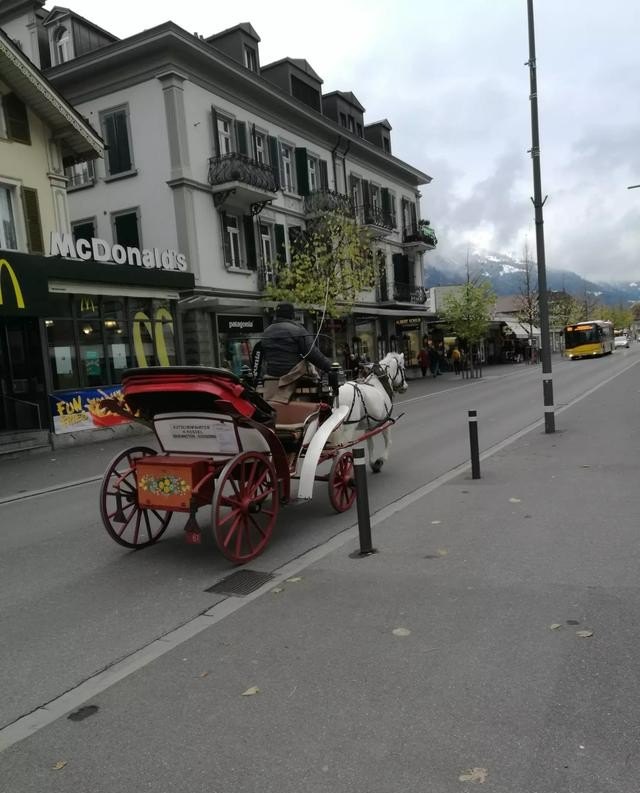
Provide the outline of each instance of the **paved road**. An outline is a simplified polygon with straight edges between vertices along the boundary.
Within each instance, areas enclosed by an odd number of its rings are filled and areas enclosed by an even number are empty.
[[[58,695],[100,669],[221,601],[203,590],[229,569],[213,555],[182,545],[178,532],[145,553],[127,554],[104,538],[94,517],[95,488],[81,488],[2,506],[3,543],[1,578],[3,611],[0,669],[11,670],[3,681],[3,724]],[[398,497],[426,484],[467,457],[466,408],[475,407],[480,411],[481,441],[485,447],[522,428],[541,415],[540,368],[514,367],[506,377],[493,377],[489,369],[478,383],[456,383],[444,378],[433,383],[414,383],[405,397],[407,414],[394,430],[393,460],[372,488],[372,502],[380,509]],[[395,512],[393,522],[402,532],[415,533],[450,511],[449,526],[460,527],[460,551],[470,544],[465,563],[472,568],[456,568],[455,587],[462,586],[465,575],[482,580],[488,571],[473,561],[481,558],[498,587],[502,571],[515,584],[524,567],[534,597],[545,598],[537,588],[535,552],[528,548],[524,559],[511,558],[508,527],[499,528],[502,545],[495,546],[497,526],[492,523],[491,500],[481,510],[459,494],[452,502],[450,489],[444,486],[434,491],[443,504],[424,498]],[[567,403],[614,376],[613,381],[574,408],[583,412],[582,423],[570,430],[579,440],[586,402],[592,407],[594,426],[601,433],[581,453],[591,459],[611,439],[629,445],[637,391],[636,350],[602,360],[556,366],[556,403]],[[277,540],[253,568],[275,571],[290,558],[351,523],[342,516],[327,518],[326,505],[317,500],[307,505],[288,508],[286,522]],[[398,547],[368,565],[392,591],[386,593],[390,614],[403,612],[398,595],[415,618],[416,603],[437,604],[443,615],[449,608],[437,591],[426,597],[423,579],[404,589],[415,572],[407,561],[407,549]],[[248,647],[243,631],[279,656],[283,651],[274,647],[281,627],[260,623],[265,605],[257,605],[248,624],[227,623],[222,629],[232,646]],[[507,476],[532,476],[528,446],[550,440],[538,431],[520,443],[518,455],[500,452],[501,470],[483,471],[483,483],[493,487]],[[348,580],[355,568],[346,564],[343,597],[325,590],[332,582],[319,580],[314,598],[305,596],[301,612],[330,618],[330,603],[349,614],[351,593]],[[591,517],[593,487],[602,487],[601,506],[611,511],[609,479],[590,484],[578,481],[578,491],[584,487],[584,521]],[[549,469],[558,462],[549,450],[562,443],[573,410],[558,416],[559,434],[545,445]],[[537,480],[524,478],[514,491],[542,497]],[[614,434],[607,423],[616,418],[616,410],[630,422]],[[29,773],[18,760],[20,790],[28,790]],[[311,628],[287,623],[301,642]],[[175,673],[176,658],[155,663],[154,670],[168,664],[167,675]],[[490,561],[482,539],[484,530],[498,561]],[[179,699],[181,676],[166,688]],[[131,691],[131,681],[123,685],[134,702],[140,694]],[[235,650],[226,655],[221,667],[238,657]],[[563,553],[561,563],[581,565]],[[555,570],[557,560],[544,557],[544,563]],[[379,652],[375,641],[371,639],[371,659]],[[581,502],[573,498],[572,509],[579,511]],[[545,463],[533,473],[545,475]],[[293,621],[300,612],[294,609],[288,619]],[[438,557],[436,545],[427,556]],[[478,617],[481,602],[471,610]],[[220,789],[251,790],[251,786]],[[268,642],[264,631],[275,631]],[[119,790],[125,787],[91,789]]]

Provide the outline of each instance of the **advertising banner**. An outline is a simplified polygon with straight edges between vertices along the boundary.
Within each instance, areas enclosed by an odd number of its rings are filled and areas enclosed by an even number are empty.
[[[59,434],[109,427],[127,423],[131,420],[100,407],[101,400],[107,397],[122,401],[121,386],[106,386],[100,389],[92,388],[60,392],[49,395],[49,403],[53,419],[54,433]]]

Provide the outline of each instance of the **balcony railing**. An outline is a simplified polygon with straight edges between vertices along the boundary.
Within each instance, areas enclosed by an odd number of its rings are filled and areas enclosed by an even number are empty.
[[[389,212],[384,212],[381,208],[373,206],[358,206],[356,209],[356,218],[359,223],[380,230],[384,230],[388,233],[394,229],[396,224],[394,216]]]
[[[326,189],[312,191],[304,200],[304,210],[306,215],[313,215],[330,211],[340,211],[352,217],[354,216],[354,206],[352,198],[350,196]]]
[[[238,183],[253,192],[251,188],[258,193],[276,193],[278,189],[277,182],[272,167],[241,154],[231,153],[210,158],[208,180],[212,187],[221,189],[234,183]]]
[[[395,282],[393,285],[393,297],[394,301],[422,305],[426,303],[427,297],[426,290],[421,286],[416,286],[411,284],[407,284]]]
[[[403,244],[425,246],[428,248],[435,248],[437,245],[437,239],[434,231],[430,226],[424,225],[403,228]]]

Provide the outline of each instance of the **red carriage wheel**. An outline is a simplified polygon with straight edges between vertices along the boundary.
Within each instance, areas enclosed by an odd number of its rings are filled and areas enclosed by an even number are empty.
[[[126,547],[138,549],[151,545],[158,540],[168,526],[172,512],[140,507],[138,501],[138,488],[135,467],[135,460],[143,457],[157,455],[156,451],[147,447],[139,446],[127,449],[115,457],[106,472],[101,485],[100,510],[104,526],[111,537],[118,543]]]
[[[351,452],[343,452],[336,457],[332,464],[328,479],[329,498],[332,506],[339,513],[349,510],[355,501],[356,495],[355,478],[353,456]]]
[[[250,561],[263,551],[271,536],[279,508],[278,481],[274,467],[266,455],[255,452],[244,452],[228,461],[217,480],[213,506],[213,527],[215,539],[222,554],[231,561],[240,564]]]

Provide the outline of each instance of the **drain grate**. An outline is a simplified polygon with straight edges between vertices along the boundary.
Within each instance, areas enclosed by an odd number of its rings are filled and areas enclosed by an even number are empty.
[[[273,574],[245,569],[243,569],[232,574],[205,590],[209,592],[241,597],[248,595],[259,588],[266,583],[274,578]]]

